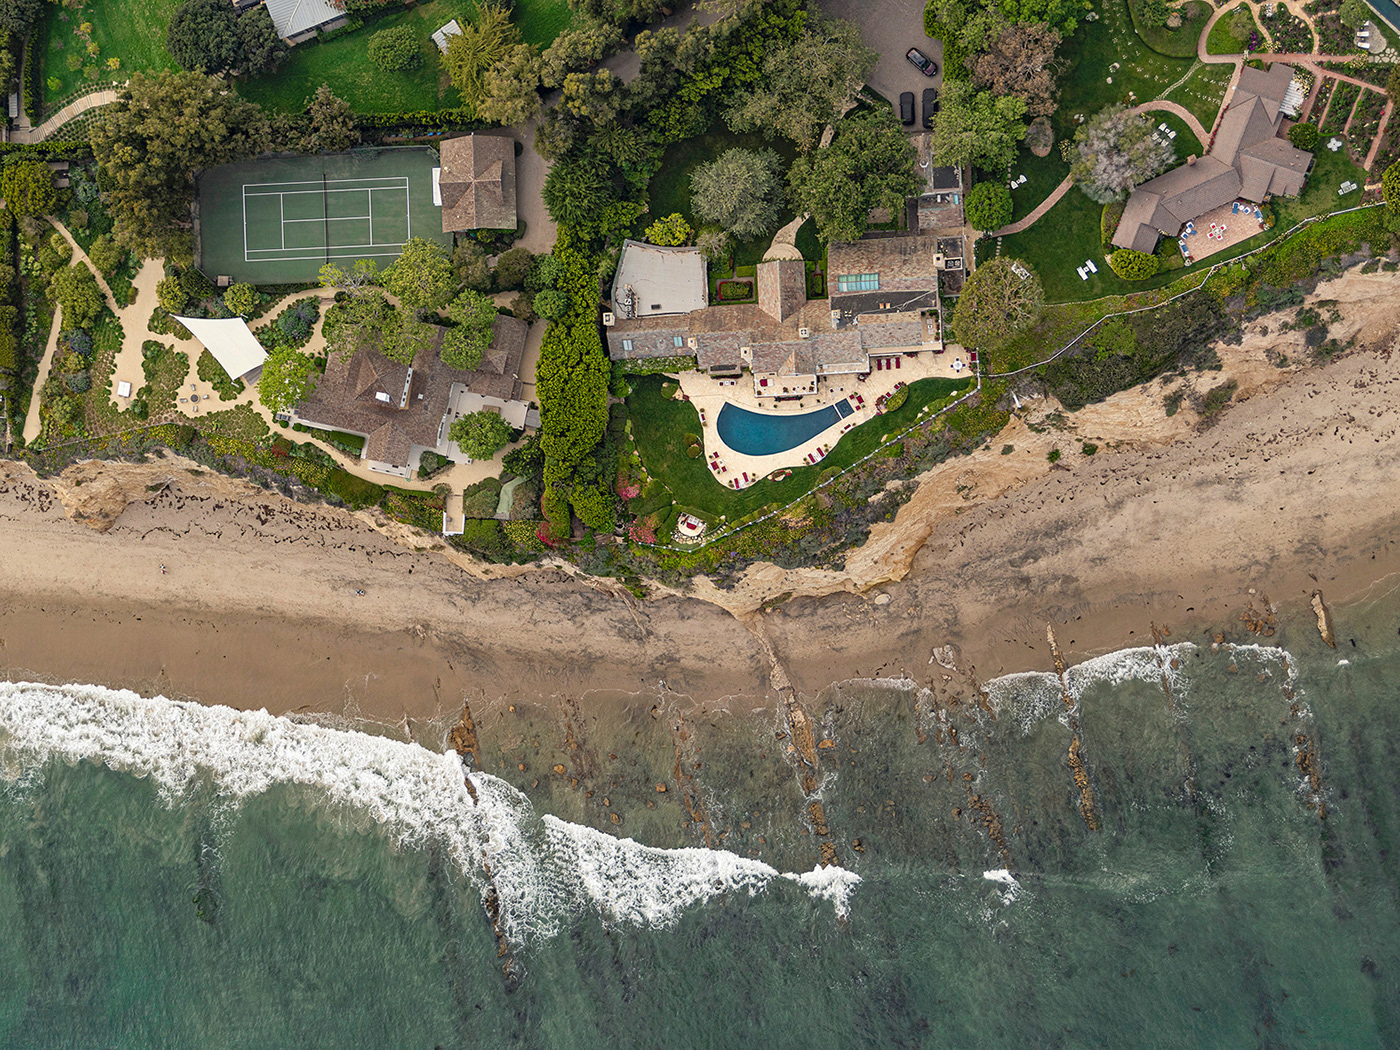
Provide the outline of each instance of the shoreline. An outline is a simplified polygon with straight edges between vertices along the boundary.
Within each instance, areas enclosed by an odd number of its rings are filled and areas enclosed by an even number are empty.
[[[688,594],[661,588],[641,602],[616,583],[552,567],[487,567],[470,564],[437,539],[362,514],[298,503],[174,457],[137,464],[87,461],[45,481],[20,463],[0,463],[0,677],[89,682],[283,713],[315,710],[397,725],[455,717],[464,698],[475,705],[643,695],[663,690],[698,704],[771,706],[770,648],[798,691],[812,697],[834,682],[904,674],[923,686],[950,681],[932,653],[953,645],[960,677],[974,667],[978,678],[1053,667],[1044,632],[1049,622],[1071,661],[1150,641],[1154,624],[1179,640],[1223,633],[1232,641],[1256,640],[1240,620],[1279,604],[1278,638],[1322,644],[1308,600],[1317,588],[1339,617],[1338,644],[1346,644],[1346,606],[1400,570],[1400,371],[1390,364],[1400,309],[1374,277],[1345,276],[1314,293],[1340,298],[1359,348],[1326,365],[1281,370],[1268,355],[1301,350],[1302,332],[1269,331],[1272,316],[1253,323],[1240,344],[1219,347],[1225,370],[1161,379],[1060,418],[1045,401],[978,452],[946,462],[921,477],[913,496],[835,571],[754,565],[731,591],[698,579]],[[1230,377],[1239,381],[1238,401],[1206,428],[1188,408],[1168,419],[1161,399],[1173,383],[1212,386]],[[1052,467],[1045,453],[1066,446],[1070,452]],[[1092,457],[1076,447],[1091,440],[1101,447]]]

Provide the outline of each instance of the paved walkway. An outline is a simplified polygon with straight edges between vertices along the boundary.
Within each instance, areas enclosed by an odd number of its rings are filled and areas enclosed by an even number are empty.
[[[42,429],[40,410],[40,391],[49,374],[62,325],[61,308],[56,306],[45,352],[41,360],[31,396],[29,408],[22,432],[23,438],[27,445],[38,438]]]
[[[805,212],[780,229],[773,235],[772,242],[763,257],[762,261],[781,260],[801,260],[803,256],[795,243],[795,238],[799,229],[810,216]]]
[[[66,105],[36,128],[29,129],[31,137],[26,141],[35,142],[44,141],[65,124],[86,112],[116,102],[119,94],[115,89],[108,88],[94,91]],[[25,141],[13,135],[12,141]]]

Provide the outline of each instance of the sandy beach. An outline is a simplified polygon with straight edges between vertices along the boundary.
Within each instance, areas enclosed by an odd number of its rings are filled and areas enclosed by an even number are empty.
[[[476,704],[668,689],[706,702],[725,696],[761,705],[769,691],[764,634],[798,688],[812,694],[835,680],[880,675],[933,679],[932,649],[951,644],[980,677],[1050,665],[1044,625],[1054,623],[1067,654],[1076,658],[1148,639],[1153,623],[1179,637],[1204,631],[1243,636],[1242,613],[1281,602],[1280,631],[1314,629],[1306,600],[1319,587],[1333,606],[1369,593],[1399,569],[1400,379],[1391,357],[1398,319],[1391,276],[1335,281],[1319,293],[1339,300],[1360,348],[1327,366],[1279,369],[1266,356],[1302,338],[1256,323],[1239,346],[1221,348],[1226,370],[1186,378],[1202,389],[1235,376],[1242,401],[1205,429],[1188,408],[1167,418],[1159,381],[1066,417],[1073,431],[1031,426],[1036,407],[985,449],[932,470],[892,523],[882,523],[840,573],[758,566],[730,592],[698,580],[691,595],[663,594],[641,602],[608,584],[554,569],[465,570],[440,541],[334,509],[301,505],[177,459],[139,465],[89,463],[47,482],[13,461],[0,464],[0,671],[11,678],[94,682],[272,711],[333,711],[393,723],[446,716],[466,697]],[[1053,468],[1045,457],[1052,445],[1067,452]],[[1091,439],[1102,449],[1090,458],[1076,449]]]

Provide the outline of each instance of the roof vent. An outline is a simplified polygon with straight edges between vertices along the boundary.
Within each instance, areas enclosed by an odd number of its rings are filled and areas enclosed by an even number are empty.
[[[798,330],[799,339],[809,339],[811,336],[811,330],[805,327],[803,327]]]
[[[615,314],[611,312],[604,312],[602,316],[602,322],[605,327],[610,327],[614,325],[616,320]]]
[[[696,349],[698,346],[698,341],[697,337],[691,336],[687,338],[687,346],[691,349]]]

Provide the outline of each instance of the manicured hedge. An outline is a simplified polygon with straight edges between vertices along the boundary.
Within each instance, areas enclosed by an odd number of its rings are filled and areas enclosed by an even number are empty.
[[[1125,248],[1119,248],[1109,258],[1110,265],[1117,275],[1125,280],[1142,280],[1152,277],[1158,272],[1159,259],[1154,255]]]

